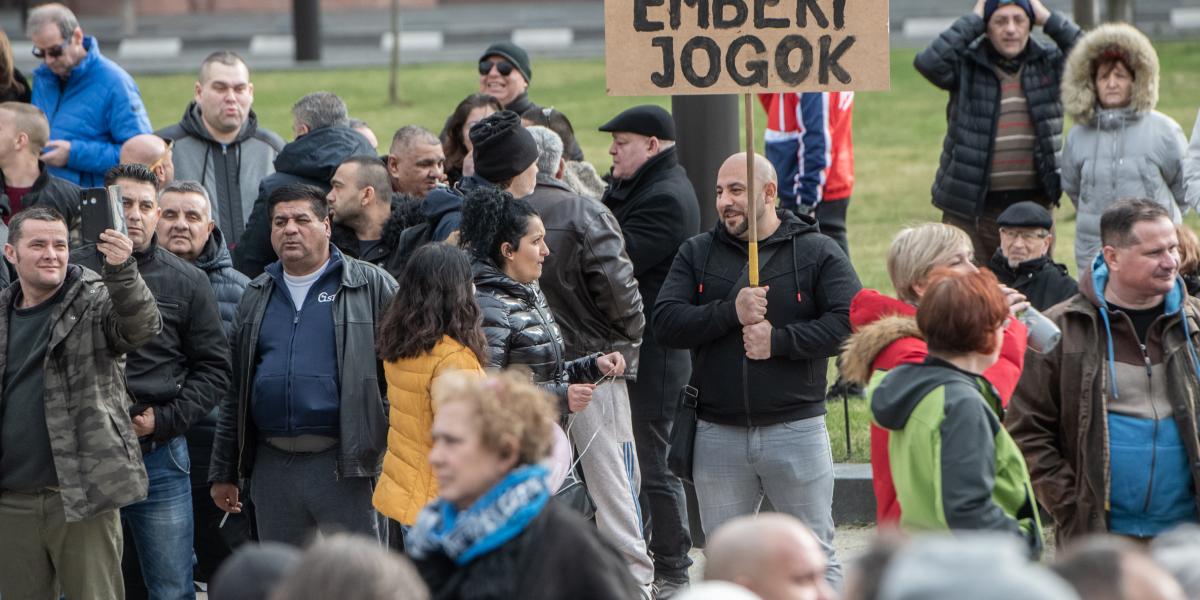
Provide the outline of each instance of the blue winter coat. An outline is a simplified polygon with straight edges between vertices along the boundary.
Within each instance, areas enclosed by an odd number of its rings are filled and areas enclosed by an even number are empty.
[[[67,166],[63,168],[51,167],[50,173],[84,187],[102,187],[104,173],[118,163],[120,147],[129,138],[152,131],[138,88],[130,75],[101,54],[98,43],[94,37],[85,36],[83,44],[89,53],[72,71],[65,83],[44,64],[35,68],[32,102],[47,115],[50,126],[50,140],[68,140],[71,144]]]

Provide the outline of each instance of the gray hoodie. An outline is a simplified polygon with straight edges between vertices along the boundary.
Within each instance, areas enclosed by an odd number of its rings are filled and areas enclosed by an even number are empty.
[[[1168,210],[1176,223],[1181,222],[1183,212],[1196,207],[1185,202],[1181,163],[1187,144],[1182,128],[1171,118],[1154,110],[1157,101],[1159,69],[1156,53],[1143,34],[1126,24],[1108,24],[1097,28],[1080,40],[1069,57],[1061,86],[1064,109],[1076,122],[1068,135],[1059,161],[1062,186],[1077,209],[1075,252],[1078,274],[1085,273],[1100,250],[1100,217],[1107,208],[1121,199],[1142,198],[1153,200]],[[1113,47],[1119,48],[1128,58],[1135,77],[1130,104],[1125,108],[1101,109],[1097,104],[1092,65],[1101,54]]]
[[[258,127],[256,114],[251,110],[240,132],[232,143],[225,145],[215,140],[204,126],[199,105],[194,101],[188,105],[180,122],[155,132],[160,136],[174,141],[173,155],[176,179],[200,181],[208,192],[212,201],[213,221],[225,232],[227,241],[236,243],[241,236],[258,194],[259,181],[275,172],[274,161],[285,142],[278,134]]]

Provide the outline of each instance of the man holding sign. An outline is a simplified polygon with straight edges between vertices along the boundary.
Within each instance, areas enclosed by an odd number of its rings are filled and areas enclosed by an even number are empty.
[[[702,524],[707,535],[734,517],[755,512],[765,494],[777,511],[793,514],[813,530],[829,559],[826,578],[836,588],[841,586],[841,569],[833,549],[834,525],[831,512],[834,478],[829,441],[824,422],[827,361],[849,334],[849,305],[861,286],[850,261],[833,240],[820,234],[814,218],[778,209],[776,173],[765,157],[755,155],[753,203],[748,201],[747,157],[739,152],[726,160],[717,176],[716,209],[721,221],[712,231],[691,238],[681,246],[655,304],[653,324],[659,344],[692,350],[697,357],[690,384],[699,390],[693,472]],[[757,239],[762,287],[751,287],[747,256],[747,240]],[[758,225],[752,235],[748,215],[753,209]]]
[[[978,0],[973,11],[957,20],[914,59],[914,67],[934,85],[950,93],[947,132],[932,192],[933,205],[943,211],[943,222],[961,228],[971,236],[977,260],[987,261],[999,247],[999,227],[995,220],[1009,205],[1031,200],[1049,209],[1056,205],[1061,192],[1056,156],[1061,144],[1063,113],[1059,89],[1065,58],[1081,35],[1081,29],[1060,13],[1052,13],[1038,0]],[[1030,38],[1032,26],[1040,26],[1056,45],[1046,45]]]

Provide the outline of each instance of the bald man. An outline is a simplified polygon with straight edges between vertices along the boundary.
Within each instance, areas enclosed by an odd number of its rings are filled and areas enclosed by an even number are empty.
[[[827,562],[826,556],[813,533],[793,516],[776,513],[765,513],[756,517],[738,517],[728,522],[715,532],[709,540],[706,552],[705,579],[709,581],[724,581],[741,585],[765,600],[828,600],[835,597],[825,577]]]
[[[841,570],[833,549],[834,525],[831,512],[834,482],[830,446],[824,420],[827,362],[849,334],[849,306],[861,286],[848,258],[831,238],[820,234],[815,219],[778,208],[776,173],[766,158],[756,154],[754,194],[748,194],[746,155],[737,153],[725,160],[716,177],[716,211],[720,218],[719,227],[683,242],[658,296],[653,319],[655,337],[665,346],[690,349],[697,358],[690,383],[699,393],[692,471],[703,529],[708,535],[733,518],[754,513],[765,495],[777,510],[794,516],[811,528],[827,557],[826,578],[833,587],[840,588]],[[749,287],[747,241],[758,240],[760,287]],[[757,216],[756,230],[749,228],[749,210]]]
[[[174,181],[174,167],[172,153],[172,146],[165,139],[154,134],[141,134],[131,138],[122,145],[119,158],[120,164],[139,164],[147,166],[155,174],[157,181],[156,187],[160,191],[168,184]]]

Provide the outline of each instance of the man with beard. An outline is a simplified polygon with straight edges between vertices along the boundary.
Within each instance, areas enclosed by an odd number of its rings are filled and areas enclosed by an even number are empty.
[[[827,363],[849,334],[850,299],[862,288],[850,261],[833,240],[820,234],[814,218],[776,208],[776,174],[768,160],[756,154],[754,178],[757,183],[753,201],[748,198],[746,154],[736,154],[727,159],[717,175],[716,212],[722,219],[712,231],[693,237],[681,246],[657,299],[654,312],[655,336],[663,346],[690,349],[697,357],[690,384],[699,391],[694,448],[693,475],[703,529],[707,535],[735,517],[756,512],[765,494],[776,511],[797,517],[814,532],[827,556],[826,580],[840,589],[841,569],[834,552],[832,506],[834,479],[830,446],[824,418]],[[761,287],[748,286],[747,240],[752,239],[746,211],[756,210]]]
[[[398,280],[404,264],[398,245],[400,236],[404,229],[423,220],[418,202],[404,195],[393,196],[389,182],[388,171],[375,156],[361,155],[349,158],[339,166],[331,181],[331,188],[326,198],[329,203],[333,225],[331,240],[344,254],[382,267]]]

